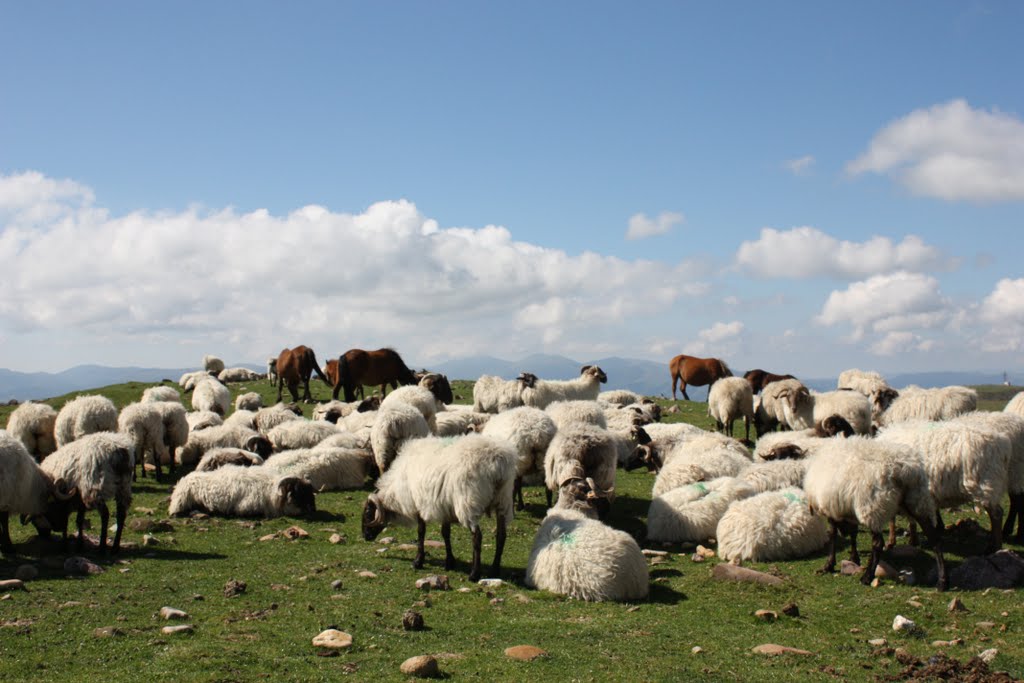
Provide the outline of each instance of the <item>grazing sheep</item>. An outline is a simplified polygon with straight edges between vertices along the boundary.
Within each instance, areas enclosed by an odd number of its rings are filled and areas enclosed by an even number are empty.
[[[203,370],[185,373],[181,376],[178,382],[184,392],[193,391],[198,382],[208,378],[215,377],[208,372]]]
[[[238,410],[257,411],[264,407],[261,395],[256,392],[249,392],[244,394],[240,394],[235,401],[235,409]]]
[[[695,468],[704,473],[706,478],[735,477],[752,463],[745,448],[734,439],[728,440],[720,438],[716,433],[679,442],[662,456],[662,465],[653,485],[652,496],[656,497],[675,488],[694,483],[693,474]]]
[[[447,410],[437,413],[437,436],[460,436],[473,431],[480,431],[493,414],[488,413],[480,413],[469,410]]]
[[[648,424],[652,422],[650,415],[645,413],[638,405],[633,405],[623,408],[610,407],[602,409],[607,430],[623,433],[632,431],[634,427]]]
[[[222,425],[225,422],[222,416],[211,411],[195,411],[186,413],[186,418],[190,432],[195,432]]]
[[[795,379],[787,379],[769,383],[763,389],[760,402],[755,407],[755,430],[758,437],[781,425],[789,429],[797,430],[809,428],[813,419],[813,406],[811,405],[810,392],[802,383]]]
[[[580,376],[575,379],[566,381],[537,379],[532,386],[524,386],[521,392],[522,404],[543,409],[555,401],[572,401],[576,400],[595,401],[600,390],[600,384],[607,382],[607,376],[601,368],[597,366],[586,365],[581,368]]]
[[[871,405],[872,421],[877,423],[881,415],[898,396],[898,392],[888,384],[886,380],[878,373],[873,371],[862,371],[855,368],[841,372],[838,381],[838,389],[848,389],[856,391],[868,397]]]
[[[212,471],[228,465],[234,465],[247,467],[263,465],[264,459],[258,455],[240,448],[221,447],[209,450],[202,456],[197,465],[195,471],[202,472]]]
[[[733,477],[725,476],[673,488],[661,494],[656,494],[650,503],[647,520],[647,537],[648,541],[671,542],[705,542],[715,536],[718,523],[732,502],[754,495],[755,491],[751,486]]]
[[[553,493],[558,492],[562,482],[573,478],[584,479],[591,478],[602,491],[613,493],[618,459],[618,445],[612,434],[598,427],[584,424],[572,426],[564,430],[558,430],[548,446],[544,461],[545,482],[549,507]]]
[[[898,396],[881,415],[878,421],[882,427],[912,420],[942,421],[951,419],[961,414],[977,410],[977,391],[961,386],[951,386],[929,389],[913,386],[902,388]]]
[[[743,418],[745,427],[745,438],[749,440],[750,432],[750,425],[753,418],[753,394],[750,383],[746,379],[739,377],[726,377],[718,380],[709,388],[708,403],[708,415],[716,421],[719,431],[730,436],[733,432],[733,424],[736,419]]]
[[[232,414],[223,420],[223,424],[233,426],[240,426],[251,430],[258,431],[256,428],[256,418],[257,412],[251,410],[241,409],[236,409]]]
[[[445,405],[453,403],[454,398],[450,383],[446,375],[440,373],[430,372],[416,374],[418,386],[427,389],[434,395],[437,402],[437,412],[445,410]]]
[[[381,410],[384,410],[398,403],[404,403],[416,408],[424,417],[432,434],[437,434],[437,426],[436,415],[439,408],[437,399],[429,389],[416,385],[407,385],[394,389],[392,393],[384,398],[381,403]],[[443,409],[442,403],[439,409]]]
[[[116,432],[118,427],[118,411],[111,399],[98,395],[83,395],[72,400],[63,406],[57,416],[54,428],[55,441],[58,448],[68,444],[86,435],[99,432]]]
[[[230,447],[239,448],[256,453],[265,459],[272,453],[272,445],[266,437],[254,431],[239,426],[221,425],[190,433],[187,442],[176,450],[175,457],[179,464],[187,466],[194,466],[208,450],[219,447]]]
[[[109,520],[107,501],[114,500],[116,505],[115,513],[116,527],[112,548],[113,552],[118,552],[127,512],[132,500],[131,484],[135,465],[134,445],[128,436],[111,432],[99,432],[85,435],[57,449],[39,466],[51,481],[64,483],[66,488],[61,496],[49,504],[46,515],[53,529],[60,530],[66,547],[68,517],[72,509],[77,510],[78,548],[80,552],[84,545],[85,514],[87,510],[98,510],[100,515],[100,552],[105,554]]]
[[[217,375],[225,369],[225,365],[222,359],[212,355],[205,355],[203,358],[203,367],[206,372],[213,375]]]
[[[756,462],[745,468],[737,475],[737,479],[749,484],[759,493],[784,489],[793,487],[801,488],[808,463],[808,459],[798,459],[787,458],[763,462]]]
[[[231,406],[231,399],[230,390],[214,378],[212,377],[203,380],[196,384],[192,397],[192,406],[194,411],[209,411],[214,412],[222,416],[226,416]]]
[[[618,389],[616,390],[607,390],[599,393],[597,397],[598,401],[610,404],[620,408],[640,403],[645,399],[635,392],[628,390]]]
[[[477,412],[498,413],[524,405],[521,392],[528,387],[532,387],[537,380],[536,376],[529,373],[521,373],[517,379],[508,381],[496,376],[483,375],[474,383],[473,394],[474,401],[473,410]]]
[[[294,516],[315,513],[315,492],[309,482],[296,477],[284,476],[266,467],[246,467],[235,465],[228,465],[212,471],[193,472],[180,479],[172,493],[168,512],[173,516],[183,516],[193,511],[232,517],[257,517],[272,518],[285,515]]]
[[[414,406],[401,401],[397,401],[390,404],[382,404],[381,410],[376,412],[376,417],[370,430],[370,441],[375,460],[380,471],[387,471],[398,454],[402,444],[411,439],[417,439],[432,435],[430,428],[421,411]],[[392,394],[396,393],[402,389],[396,389]]]
[[[948,583],[942,551],[942,523],[929,487],[929,478],[919,450],[912,446],[861,436],[854,436],[843,439],[829,439],[820,447],[808,466],[804,484],[810,510],[829,519],[829,557],[822,571],[834,573],[836,560],[836,537],[839,526],[843,525],[849,533],[851,545],[850,560],[859,564],[856,540],[858,525],[866,525],[872,534],[872,551],[868,565],[860,580],[865,586],[873,580],[883,545],[882,529],[899,513],[907,514],[921,524],[933,544],[938,570],[938,590],[945,590]]]
[[[718,556],[725,560],[737,560],[765,562],[803,558],[823,548],[828,541],[828,529],[824,519],[810,511],[804,491],[796,486],[762,493],[732,503],[718,522],[716,534]]]
[[[294,404],[288,404],[278,403],[274,405],[259,409],[253,419],[259,432],[265,434],[269,433],[273,428],[287,421],[299,420],[303,419],[301,409]]]
[[[1024,418],[1024,391],[1022,391],[1013,396],[1004,408],[1003,412],[1011,413]]]
[[[508,526],[513,516],[513,485],[515,477],[517,455],[511,446],[482,435],[472,434],[456,439],[424,438],[406,442],[389,470],[383,473],[377,483],[377,491],[369,496],[364,507],[362,519],[363,536],[368,541],[373,541],[390,522],[417,526],[417,554],[412,567],[421,569],[425,559],[424,543],[427,523],[440,522],[446,549],[445,568],[452,569],[455,561],[450,542],[451,523],[457,522],[472,531],[473,558],[468,580],[477,581],[480,577],[482,534],[479,521],[484,514],[494,512],[496,519],[495,555],[491,573],[498,577]]]
[[[341,429],[333,424],[323,421],[314,421],[302,419],[283,422],[268,432],[267,436],[276,452],[304,448],[312,448],[328,437],[338,433]]]
[[[607,424],[604,412],[600,404],[593,400],[561,400],[550,403],[544,409],[555,423],[557,428],[561,430],[581,425],[589,425],[607,429]]]
[[[180,403],[170,402],[157,402],[158,409],[162,415],[164,424],[164,443],[165,447],[162,451],[164,463],[168,464],[172,473],[174,468],[174,460],[173,455],[179,447],[187,442],[191,429],[185,408]]]
[[[221,370],[217,375],[217,379],[223,383],[251,382],[261,379],[260,374],[248,368],[242,367],[235,367]]]
[[[140,402],[181,402],[181,397],[179,391],[173,387],[160,385],[147,388],[143,392]]]
[[[128,404],[121,410],[118,421],[118,431],[130,438],[134,448],[136,466],[141,466],[143,479],[146,477],[145,463],[147,455],[150,455],[156,470],[155,475],[158,482],[162,476],[161,463],[170,461],[170,454],[165,427],[164,414],[160,407],[160,402],[140,403]],[[135,480],[137,472],[133,471],[131,479]],[[183,415],[185,409],[178,404]]]
[[[359,450],[343,448],[318,448],[290,450],[279,454],[270,459],[265,466],[283,475],[295,476],[309,481],[316,491],[357,489],[363,486],[368,476],[376,476],[378,472],[372,453],[368,450]]]
[[[55,486],[53,482],[38,465],[21,440],[8,433],[0,431],[0,551],[10,553],[14,550],[9,530],[9,513],[34,516],[43,514],[46,510],[48,498],[51,493],[63,493],[63,486]]]
[[[646,560],[635,540],[626,532],[613,529],[579,511],[557,507],[549,510],[535,537],[528,561],[525,579],[527,586],[585,601],[632,601],[645,599],[649,591],[649,574]]]
[[[523,478],[532,474],[543,472],[544,459],[549,446],[557,431],[555,423],[546,412],[536,408],[521,406],[495,415],[485,424],[481,433],[491,438],[511,444],[518,453],[516,480],[513,488],[518,510],[522,510],[526,507],[522,492]]]
[[[854,430],[844,418],[837,416],[830,416],[811,429],[796,431],[779,432],[766,434],[758,439],[753,454],[755,462],[762,461],[774,461],[784,459],[800,459],[811,456],[826,439],[838,436],[854,436]]]
[[[1014,525],[1019,519],[1017,535],[1014,540],[1018,543],[1024,542],[1024,417],[1005,412],[975,411],[954,418],[951,422],[962,423],[1003,434],[1009,438],[1011,445],[1011,453],[1007,476],[1007,484],[1010,505],[1003,527],[1003,537],[1010,537],[1013,533]]]
[[[18,406],[9,416],[6,429],[11,436],[21,441],[29,453],[38,461],[42,460],[57,448],[54,434],[56,421],[58,413],[55,409],[47,404],[28,401]]]
[[[357,412],[362,413],[375,411],[379,409],[381,400],[379,396],[374,395],[367,399],[360,400],[349,403],[337,400],[333,400],[318,404],[313,409],[310,419],[330,422],[336,424],[345,417]]]
[[[790,374],[777,374],[768,372],[761,369],[749,370],[743,377],[749,384],[754,395],[760,394],[769,383],[788,379],[798,379]]]

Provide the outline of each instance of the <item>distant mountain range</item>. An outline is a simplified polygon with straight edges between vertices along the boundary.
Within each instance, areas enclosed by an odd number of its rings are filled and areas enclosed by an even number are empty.
[[[512,379],[525,370],[547,379],[570,379],[577,376],[582,365],[595,364],[601,367],[609,377],[607,388],[629,389],[648,396],[671,396],[670,379],[666,363],[635,359],[612,357],[580,362],[563,356],[535,354],[515,362],[487,356],[454,359],[430,366],[431,370],[442,372],[452,379],[474,379],[486,374]],[[182,374],[197,368],[164,368],[110,367],[95,365],[80,365],[58,373],[24,373],[0,368],[0,401],[45,399],[74,391],[93,389],[126,382],[158,382],[164,379],[177,380]],[[912,384],[929,387],[957,384],[965,385],[1002,384],[1003,373],[969,372],[928,372],[891,375],[887,377],[891,385],[898,388]],[[807,386],[820,392],[836,388],[836,378],[802,378]],[[706,388],[701,387],[689,392],[692,399],[702,401],[706,399]],[[238,365],[265,372],[265,367],[255,364],[243,363]],[[1024,376],[1024,371],[1010,373],[1015,378]]]

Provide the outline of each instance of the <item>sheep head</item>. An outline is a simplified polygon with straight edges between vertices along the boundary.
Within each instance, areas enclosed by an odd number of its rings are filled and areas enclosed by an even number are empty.
[[[316,512],[315,499],[315,492],[310,482],[304,479],[296,477],[284,477],[278,484],[278,492],[284,502],[284,511],[296,510],[298,514],[310,514]]]
[[[855,431],[848,421],[840,415],[834,414],[822,420],[815,426],[814,431],[816,437],[827,438],[836,436],[840,434],[845,437],[849,437],[854,435]]]
[[[800,447],[794,444],[782,444],[770,450],[762,455],[762,459],[768,461],[786,459],[802,459],[806,457],[806,452]]]
[[[899,396],[899,392],[892,388],[888,388],[881,389],[876,393],[873,399],[878,412],[883,412],[888,409],[892,402]]]
[[[663,463],[661,457],[651,443],[636,446],[632,455],[623,467],[629,472],[640,467],[646,466],[649,471],[658,472],[661,468]]]
[[[438,373],[425,373],[419,381],[419,385],[429,390],[434,395],[436,400],[444,404],[451,404],[454,399],[452,390],[448,379],[445,375]]]
[[[379,410],[381,399],[379,395],[375,394],[359,402],[356,407],[356,412],[367,412]]]
[[[517,377],[517,381],[521,384],[526,388],[534,388],[536,383],[538,379],[536,375],[532,373],[527,372],[523,372]]]
[[[366,541],[374,541],[388,524],[388,517],[386,509],[382,505],[378,495],[375,493],[369,495],[363,509],[362,518],[362,535]]]
[[[599,383],[607,383],[607,376],[601,368],[595,365],[584,365],[581,369],[580,375],[588,375],[597,379]]]
[[[255,453],[265,460],[271,456],[273,452],[273,448],[271,442],[265,436],[259,435],[253,435],[247,439],[244,449]]]

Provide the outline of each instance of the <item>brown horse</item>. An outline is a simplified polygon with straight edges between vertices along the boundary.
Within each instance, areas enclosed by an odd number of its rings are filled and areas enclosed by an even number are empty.
[[[756,369],[746,372],[744,377],[750,384],[754,394],[760,393],[764,388],[769,383],[786,379],[797,379],[790,374],[782,375],[778,375],[760,369]]]
[[[334,385],[333,398],[337,399],[340,391],[344,387],[345,401],[350,402],[355,400],[356,392],[363,393],[363,386],[381,385],[382,395],[386,394],[386,388],[389,383],[394,389],[400,384],[405,385],[416,384],[417,380],[413,373],[406,365],[397,352],[389,348],[384,348],[373,351],[367,351],[360,349],[351,349],[340,356],[338,363],[338,380]]]
[[[686,391],[687,385],[698,386],[710,385],[722,377],[732,377],[732,372],[726,363],[716,358],[701,358],[684,355],[678,355],[669,362],[670,373],[672,378],[672,386],[673,400],[675,400],[677,381],[681,386],[684,400],[690,400]]]
[[[310,376],[314,370],[323,381],[330,382],[317,363],[313,350],[301,344],[293,349],[283,349],[279,355],[276,364],[278,379],[277,383],[278,387],[277,401],[281,402],[283,389],[286,384],[295,403],[299,401],[297,389],[299,382],[303,384],[304,388],[303,401],[312,402],[309,384]]]

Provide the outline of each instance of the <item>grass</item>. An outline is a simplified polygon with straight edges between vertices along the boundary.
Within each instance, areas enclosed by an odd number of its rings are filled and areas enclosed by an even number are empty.
[[[423,571],[411,569],[412,552],[397,546],[415,541],[414,529],[390,528],[391,545],[363,542],[359,532],[360,510],[367,491],[323,493],[314,518],[262,520],[203,519],[171,520],[171,531],[152,533],[159,543],[144,547],[139,524],[165,519],[171,483],[139,482],[124,539],[129,544],[115,560],[99,560],[106,572],[85,578],[68,578],[63,570],[63,556],[53,548],[41,548],[29,526],[12,528],[19,555],[0,560],[0,580],[12,577],[19,564],[33,564],[41,575],[0,602],[0,681],[66,681],[94,675],[106,681],[137,681],[145,678],[196,681],[328,681],[348,674],[359,680],[404,680],[397,667],[409,656],[438,655],[442,671],[452,680],[742,680],[747,681],[880,680],[904,670],[889,648],[876,648],[866,641],[880,637],[924,660],[941,650],[963,661],[989,647],[1000,650],[993,668],[1024,677],[1024,614],[1019,591],[935,592],[932,588],[888,583],[865,589],[854,576],[818,576],[823,554],[793,562],[748,565],[786,578],[781,588],[719,582],[710,577],[717,557],[698,564],[691,559],[692,546],[668,546],[669,560],[651,567],[651,599],[636,605],[583,603],[524,588],[522,578],[533,537],[545,513],[540,488],[526,488],[528,510],[517,516],[509,533],[501,587],[485,590],[467,582],[470,536],[461,528],[452,532],[460,565],[448,573],[442,568],[443,551],[432,550]],[[653,476],[620,472],[610,525],[642,534]],[[354,647],[336,657],[319,657],[310,639],[330,625],[353,634]],[[157,613],[165,605],[188,611],[194,635],[163,635]],[[950,537],[949,565],[982,547],[985,540],[962,525]],[[665,419],[710,426],[704,403],[662,401],[681,409]],[[527,664],[505,658],[503,649],[520,643],[542,647],[550,656]],[[134,383],[97,389],[120,406],[137,399],[147,385]],[[770,642],[808,650],[811,656],[767,657],[750,653],[753,646]],[[425,593],[414,586],[416,579],[431,573],[448,574],[453,590]],[[901,636],[890,629],[895,614],[903,614],[924,627],[924,637]],[[416,633],[402,630],[402,614],[411,607],[423,614],[427,629]],[[233,394],[255,389],[271,402],[276,393],[266,381],[232,387]],[[308,531],[309,538],[259,540],[294,525]],[[246,582],[245,594],[226,598],[223,589],[230,579]],[[762,623],[752,614],[762,608],[780,612],[779,621]],[[949,613],[946,606],[956,594],[971,612]],[[493,552],[492,529],[485,522],[485,562]],[[458,382],[453,391],[467,403],[472,383]],[[964,645],[939,649],[931,641],[963,638]],[[123,635],[104,638],[93,634],[100,627],[116,627]],[[783,604],[797,603],[799,618],[781,616]],[[965,511],[946,515],[947,525],[975,515]],[[983,393],[991,408],[1001,408],[1006,399]],[[328,388],[314,381],[314,396],[329,399]],[[428,538],[440,540],[439,529],[428,526]],[[335,532],[345,538],[341,544],[328,541]],[[932,564],[927,559],[916,568],[926,572]],[[376,578],[360,578],[359,571],[372,571]],[[49,401],[58,407],[71,395]],[[2,424],[11,408],[0,409]]]

